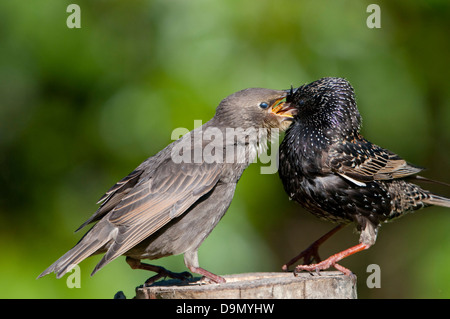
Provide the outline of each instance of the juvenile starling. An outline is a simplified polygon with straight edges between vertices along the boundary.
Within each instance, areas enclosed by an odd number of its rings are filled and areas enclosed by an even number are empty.
[[[426,178],[415,175],[423,169],[411,164],[392,152],[373,144],[360,135],[361,118],[356,105],[353,89],[349,82],[341,78],[324,78],[290,91],[286,100],[297,107],[298,111],[280,146],[279,157],[279,174],[285,190],[290,198],[296,201],[317,217],[339,224],[335,228],[314,243],[307,249],[283,266],[284,270],[303,257],[305,265],[296,266],[295,273],[302,270],[317,271],[333,267],[350,276],[350,271],[337,263],[342,259],[357,252],[367,249],[375,243],[381,223],[386,222],[412,211],[431,205],[450,207],[450,200],[432,193],[410,182]],[[357,228],[360,233],[359,244],[321,261],[318,252],[319,245],[345,225],[354,222]],[[317,264],[309,264],[315,259]]]
[[[139,165],[136,169],[109,189],[99,201],[100,207],[79,229],[93,222],[97,222],[82,238],[76,245],[43,272],[39,277],[55,272],[59,278],[87,257],[97,254],[104,253],[103,257],[93,270],[92,275],[105,265],[121,255],[125,255],[127,263],[134,269],[145,269],[158,273],[145,283],[149,284],[162,277],[178,278],[183,279],[192,275],[188,272],[174,273],[167,270],[162,267],[141,263],[141,259],[156,259],[171,255],[184,254],[184,261],[190,271],[204,276],[217,283],[226,282],[223,278],[199,267],[197,251],[199,247],[226,212],[232,200],[237,183],[246,167],[253,161],[266,142],[263,137],[270,135],[270,128],[285,129],[290,125],[293,114],[296,110],[283,101],[286,95],[285,91],[254,88],[240,91],[225,98],[217,107],[215,116],[202,126],[188,133]],[[258,133],[257,139],[251,132]]]

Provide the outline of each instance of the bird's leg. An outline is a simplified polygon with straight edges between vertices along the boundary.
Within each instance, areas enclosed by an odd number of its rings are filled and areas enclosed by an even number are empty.
[[[370,246],[369,244],[361,243],[336,254],[331,256],[325,260],[320,262],[316,264],[304,265],[298,265],[293,273],[295,274],[303,270],[310,271],[315,271],[324,270],[333,267],[340,271],[349,276],[353,273],[348,269],[336,263],[337,262],[351,255],[361,251],[369,248]]]
[[[211,280],[216,283],[225,283],[226,281],[223,277],[216,275],[200,267],[196,267],[190,266],[189,269],[190,271],[201,275]]]
[[[189,278],[192,278],[192,274],[188,272],[176,273],[170,271],[160,266],[153,265],[142,263],[140,260],[129,257],[126,257],[126,261],[132,269],[141,269],[156,272],[157,274],[153,276],[146,280],[145,285],[148,286],[152,284],[161,278],[169,277],[175,279],[185,280]]]
[[[193,249],[195,250],[190,250],[186,252],[185,251],[184,258],[185,264],[191,272],[199,274],[207,278],[216,283],[225,283],[226,281],[224,278],[214,274],[204,269],[199,266],[197,249]]]
[[[304,258],[304,264],[310,264],[314,259],[317,263],[321,261],[318,251],[319,246],[325,242],[329,238],[346,225],[342,224],[335,227],[310,245],[308,248],[303,251],[298,255],[282,266],[282,271],[287,271],[289,267],[298,261],[299,259]]]

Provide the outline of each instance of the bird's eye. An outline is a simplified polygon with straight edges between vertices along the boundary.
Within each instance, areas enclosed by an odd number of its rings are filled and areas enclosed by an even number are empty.
[[[298,105],[301,106],[303,106],[305,103],[306,102],[302,99],[298,101]]]
[[[269,106],[270,105],[266,102],[262,102],[259,104],[259,108],[260,107],[263,109],[267,109]]]

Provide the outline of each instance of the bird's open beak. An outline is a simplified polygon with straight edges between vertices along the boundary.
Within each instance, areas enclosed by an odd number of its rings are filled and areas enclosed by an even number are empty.
[[[293,107],[291,107],[289,102],[286,102],[286,97],[282,97],[282,98],[276,100],[272,105],[269,111],[270,112],[275,115],[287,119],[293,119],[297,112],[297,108]]]

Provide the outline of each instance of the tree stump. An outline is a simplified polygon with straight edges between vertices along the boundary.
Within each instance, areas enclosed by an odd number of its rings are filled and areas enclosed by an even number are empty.
[[[149,287],[140,287],[136,288],[136,298],[139,299],[322,299],[357,299],[356,284],[356,277],[350,277],[336,271],[327,271],[318,273],[299,273],[297,277],[291,273],[281,272],[259,273],[251,273],[228,275],[224,276],[227,282],[223,284],[208,283],[200,278],[194,278],[188,281],[174,280],[165,280],[157,282]]]

